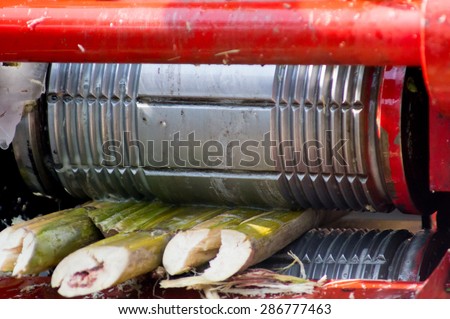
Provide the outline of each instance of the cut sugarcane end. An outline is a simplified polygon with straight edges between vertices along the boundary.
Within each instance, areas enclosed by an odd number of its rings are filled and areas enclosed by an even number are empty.
[[[8,228],[0,233],[0,243],[1,247],[0,250],[0,271],[5,272],[12,272],[16,263],[18,257],[22,249],[23,241],[26,236],[28,232],[23,229],[18,229]]]
[[[227,279],[240,271],[245,269],[250,265],[249,263],[254,253],[251,242],[246,235],[238,231],[225,229],[221,231],[221,245],[218,254],[214,259],[210,261],[209,266],[202,275],[205,280],[214,282],[223,281]]]
[[[29,231],[23,239],[22,248],[20,253],[17,258],[16,263],[14,267],[12,275],[15,276],[20,276],[27,273],[29,261],[30,261],[34,254],[35,248],[37,243],[35,234]]]
[[[174,288],[189,287],[194,288],[212,284],[223,281],[249,266],[249,262],[253,256],[253,252],[251,242],[245,234],[234,230],[226,230],[220,230],[220,248],[215,258],[210,261],[209,265],[210,267],[202,274],[198,276],[192,276],[169,280],[163,280],[160,284],[161,288]],[[186,242],[186,237],[183,238]]]
[[[12,250],[6,251],[0,251],[0,272],[9,272],[13,271],[18,255],[19,257],[19,252],[17,251],[10,251]]]
[[[195,267],[207,262],[215,257],[221,244],[220,231],[216,230],[202,229],[197,230],[190,230],[185,232],[181,232],[174,236],[168,244],[164,252],[163,259],[163,265],[166,271],[171,275],[177,275],[188,271]]]
[[[129,259],[129,253],[126,248],[114,247],[98,247],[94,248],[88,248],[79,250],[66,257],[56,268],[52,276],[51,283],[53,288],[59,287],[58,293],[66,297],[73,297],[93,293],[110,287],[116,283],[126,269]]]

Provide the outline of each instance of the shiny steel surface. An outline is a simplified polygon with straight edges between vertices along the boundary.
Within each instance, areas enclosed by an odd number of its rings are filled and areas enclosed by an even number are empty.
[[[359,210],[388,210],[392,204],[385,185],[381,157],[383,145],[378,142],[376,117],[378,92],[381,79],[381,69],[358,66],[269,66],[92,64],[53,64],[50,71],[47,95],[50,144],[57,174],[65,188],[75,197],[90,197],[139,198],[156,196],[169,201],[213,203],[282,207],[349,208]],[[202,159],[197,163],[190,160],[189,150],[181,148],[177,158],[172,148],[164,149],[164,141],[187,141],[190,133],[195,134],[195,141],[201,145],[213,141],[223,146],[223,154],[205,159],[204,149],[192,148],[193,159]],[[227,146],[254,140],[258,145],[249,149],[259,160],[248,165],[249,156],[240,150]],[[272,148],[261,147],[265,134],[270,137]],[[104,143],[115,139],[109,147],[122,152],[105,152]],[[158,163],[149,159],[162,159],[165,155],[167,162]],[[264,161],[268,149],[272,161]]]
[[[305,200],[299,196],[306,197],[307,203],[303,204],[330,208],[337,207],[341,208],[348,207],[355,209],[373,209],[382,210],[386,207],[382,202],[388,202],[388,197],[381,182],[380,170],[381,166],[377,158],[379,150],[373,137],[375,127],[376,105],[374,105],[380,79],[380,69],[359,67],[325,66],[292,66],[279,68],[275,86],[279,87],[281,93],[276,97],[278,108],[280,142],[292,140],[294,145],[280,156],[285,158],[283,167],[290,185],[291,191],[300,203]],[[299,153],[305,152],[304,145],[310,141],[317,142],[323,147],[320,151],[321,165],[317,165],[308,158],[300,163],[296,160],[296,165],[289,167],[287,160],[295,157],[292,151]],[[341,148],[335,148],[340,142],[344,143]],[[337,161],[340,154],[344,162]]]

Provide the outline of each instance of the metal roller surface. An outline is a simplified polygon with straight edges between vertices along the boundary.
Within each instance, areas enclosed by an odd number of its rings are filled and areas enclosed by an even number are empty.
[[[407,194],[417,185],[415,176],[410,181],[401,168],[399,180],[391,176],[391,154],[397,154],[400,167],[404,165],[403,155],[391,151],[385,138],[388,134],[380,126],[383,107],[388,105],[396,128],[400,127],[404,90],[407,75],[404,68],[387,69],[356,66],[263,66],[112,64],[52,64],[49,70],[46,96],[48,129],[51,161],[58,180],[72,196],[83,198],[150,198],[155,196],[167,201],[274,207],[303,207],[386,211],[398,205],[399,184]],[[404,211],[419,212],[416,203],[408,196],[403,197]],[[397,90],[388,97],[383,96],[389,87],[392,73]],[[407,139],[396,131],[396,143],[405,144]],[[391,106],[390,100],[401,102]],[[418,85],[420,93],[424,93],[424,88]]]
[[[267,260],[256,266],[276,270],[283,268],[292,263],[292,259],[287,252],[293,252],[303,264],[306,277],[312,279],[319,279],[326,275],[328,279],[378,279],[400,281],[423,281],[430,275],[450,245],[450,233],[427,230],[420,231],[414,235],[406,230],[383,230],[343,229],[313,229]],[[296,264],[283,272],[287,274],[295,276],[303,276],[300,264]]]

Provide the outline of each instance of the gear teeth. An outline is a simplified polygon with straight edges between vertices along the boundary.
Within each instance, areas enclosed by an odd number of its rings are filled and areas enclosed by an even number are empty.
[[[319,255],[315,258],[314,262],[317,264],[322,264],[324,262],[323,258]]]
[[[334,256],[330,255],[324,260],[324,263],[329,264],[335,264],[336,262],[336,260],[332,257]]]
[[[360,260],[358,256],[356,255],[354,255],[349,261],[350,264],[359,264],[360,262]]]
[[[318,280],[325,275],[330,279],[378,279],[400,281],[414,281],[425,280],[434,268],[429,265],[436,265],[450,245],[450,233],[444,233],[426,230],[413,234],[406,230],[386,230],[324,229],[313,229],[270,258],[255,267],[262,267],[272,269],[279,269],[293,262],[287,258],[283,259],[279,256],[287,256],[287,252],[292,251],[303,262],[307,278]],[[295,265],[283,272],[288,275],[301,276],[299,265]],[[433,263],[432,258],[436,258]]]
[[[372,259],[370,255],[366,255],[363,260],[363,263],[366,264],[371,264],[373,263]]]
[[[344,264],[348,263],[348,262],[347,258],[343,255],[341,255],[337,261],[338,264]]]

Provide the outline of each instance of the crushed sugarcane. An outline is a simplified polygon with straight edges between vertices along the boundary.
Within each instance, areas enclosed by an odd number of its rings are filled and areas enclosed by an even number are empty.
[[[315,288],[322,286],[326,278],[323,278],[317,282],[293,276],[282,275],[272,271],[264,269],[249,269],[241,274],[235,275],[228,279],[223,281],[211,281],[204,278],[200,280],[192,280],[196,277],[185,277],[169,280],[162,280],[160,284],[161,288],[182,288],[193,289],[202,291],[207,298],[220,298],[225,295],[243,296],[248,297],[262,298],[268,295],[291,295],[308,294],[313,293]]]
[[[289,269],[295,265],[296,264],[298,264],[299,265],[301,278],[306,278],[306,273],[304,265],[298,256],[296,255],[291,251],[289,251],[287,255],[294,259],[293,260],[289,265],[276,270],[279,271],[284,271]]]

